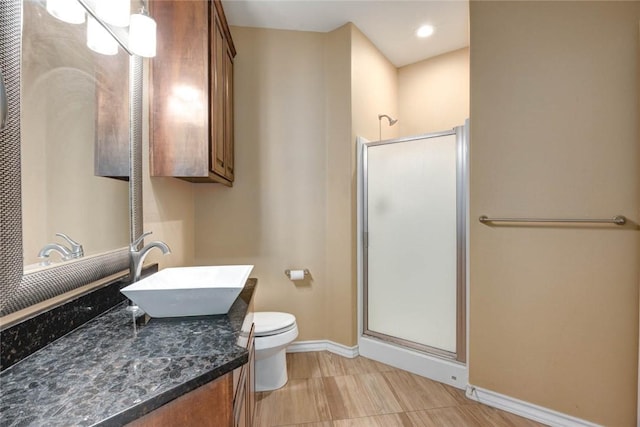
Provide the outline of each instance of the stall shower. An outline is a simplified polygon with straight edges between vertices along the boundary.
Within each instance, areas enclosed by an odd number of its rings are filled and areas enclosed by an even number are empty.
[[[467,124],[447,131],[373,142],[358,138],[359,224],[360,239],[359,246],[359,348],[362,355],[460,387],[466,386],[466,242],[467,206]]]

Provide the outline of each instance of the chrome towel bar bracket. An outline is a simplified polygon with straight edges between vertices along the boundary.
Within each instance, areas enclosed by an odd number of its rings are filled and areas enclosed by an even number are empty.
[[[491,218],[483,215],[479,217],[479,221],[484,224],[501,222],[518,223],[583,223],[606,224],[624,225],[627,221],[625,216],[618,215],[610,219],[570,219],[572,218],[564,219],[542,218]]]

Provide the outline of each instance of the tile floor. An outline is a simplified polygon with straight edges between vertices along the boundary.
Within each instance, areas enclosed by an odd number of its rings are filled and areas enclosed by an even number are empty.
[[[287,353],[289,381],[285,387],[276,391],[257,393],[256,427],[293,426],[318,427],[441,427],[484,427],[488,426],[505,427],[534,427],[543,425],[524,418],[483,405],[466,398],[463,391],[362,357],[349,359],[327,352]]]

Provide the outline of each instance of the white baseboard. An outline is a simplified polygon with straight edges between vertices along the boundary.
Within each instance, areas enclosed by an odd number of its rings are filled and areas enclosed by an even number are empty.
[[[358,346],[349,347],[329,340],[314,340],[310,341],[295,341],[287,347],[287,353],[327,351],[348,358],[354,358],[359,355]]]
[[[472,385],[468,385],[466,391],[466,396],[471,399],[486,405],[500,409],[545,424],[556,427],[601,427],[594,423],[565,414],[543,407],[478,387]]]

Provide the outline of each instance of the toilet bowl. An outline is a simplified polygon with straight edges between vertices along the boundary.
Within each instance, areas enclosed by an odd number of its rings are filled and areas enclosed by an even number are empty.
[[[286,348],[299,335],[295,317],[290,313],[270,312],[254,312],[255,359],[256,391],[269,391],[283,387],[288,381],[286,363]]]

